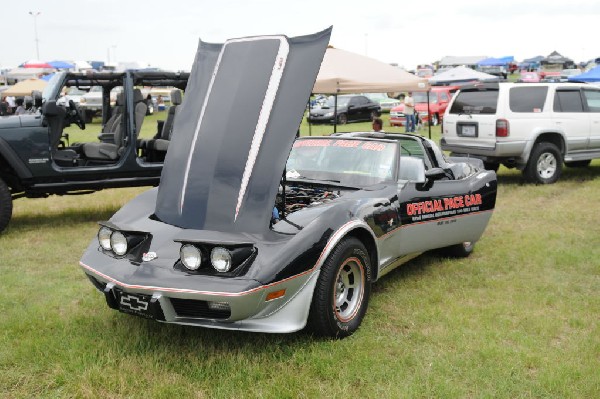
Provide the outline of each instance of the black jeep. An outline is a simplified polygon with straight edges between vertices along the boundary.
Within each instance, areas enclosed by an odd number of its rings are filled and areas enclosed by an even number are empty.
[[[41,106],[26,115],[0,116],[0,233],[5,229],[12,215],[12,200],[23,197],[38,198],[54,194],[61,195],[89,193],[106,188],[158,185],[164,159],[172,131],[173,121],[190,73],[128,71],[121,73],[58,73],[50,81],[41,95]],[[102,87],[102,118],[89,129],[90,133],[80,131],[68,126],[75,125],[82,130],[86,129],[85,119],[76,103],[65,94],[69,86],[85,90],[95,87]],[[166,97],[168,109],[164,121],[152,122],[151,134],[145,140],[139,135],[146,116],[148,104],[152,99],[154,90],[158,93],[170,93]]]

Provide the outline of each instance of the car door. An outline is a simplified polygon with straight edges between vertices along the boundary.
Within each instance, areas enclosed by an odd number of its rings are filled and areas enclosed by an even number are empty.
[[[409,254],[447,246],[462,242],[476,240],[487,224],[490,212],[484,212],[491,204],[485,203],[485,191],[490,189],[483,181],[478,185],[472,177],[459,180],[433,179],[425,183],[419,181],[418,173],[412,173],[415,169],[415,162],[422,162],[427,170],[433,170],[437,165],[429,156],[420,142],[414,139],[400,139],[402,149],[399,163],[398,200],[395,204],[400,222],[400,228],[393,234],[388,235],[381,248],[382,255],[393,253],[390,257],[401,257]]]
[[[351,121],[360,120],[362,116],[362,111],[360,106],[359,99],[361,97],[351,97],[348,103],[348,120]]]
[[[557,88],[554,96],[553,111],[553,123],[559,131],[564,132],[567,143],[567,152],[587,150],[588,146],[590,131],[590,114],[585,112],[584,109],[581,91],[579,87],[566,86]]]
[[[590,132],[588,144],[588,149],[593,150],[600,150],[600,89],[588,88],[584,88],[583,91],[586,109],[589,114],[590,122]]]

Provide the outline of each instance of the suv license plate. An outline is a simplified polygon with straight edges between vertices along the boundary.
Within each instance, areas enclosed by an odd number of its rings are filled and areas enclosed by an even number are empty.
[[[122,312],[139,316],[146,318],[154,318],[150,308],[150,304],[151,296],[147,295],[135,294],[117,291],[118,293],[118,302],[119,310]]]
[[[476,126],[474,125],[462,125],[461,128],[461,136],[468,137],[476,137]]]

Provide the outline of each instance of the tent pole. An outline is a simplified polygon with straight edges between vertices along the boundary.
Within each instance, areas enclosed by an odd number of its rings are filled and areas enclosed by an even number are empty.
[[[431,139],[431,124],[430,105],[430,89],[428,89],[427,94],[427,102],[428,120],[428,131],[429,139]]]
[[[337,106],[338,94],[337,91],[335,95],[334,106],[334,133],[337,133]]]

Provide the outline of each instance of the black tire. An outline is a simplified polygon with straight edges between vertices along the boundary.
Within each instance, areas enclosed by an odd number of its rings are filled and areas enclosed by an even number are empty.
[[[335,247],[322,266],[313,296],[308,319],[308,326],[316,335],[338,338],[343,338],[351,335],[358,329],[367,310],[371,287],[372,277],[370,259],[366,248],[358,239],[350,237],[344,239]]]
[[[465,258],[469,256],[474,251],[475,242],[465,242],[460,244],[454,245],[440,249],[440,253],[445,256],[456,258]]]
[[[530,182],[542,184],[551,184],[556,182],[560,177],[562,170],[563,159],[560,151],[556,145],[548,142],[541,142],[535,145],[530,155],[530,158],[525,169],[523,171],[524,177]]]
[[[337,123],[341,125],[343,125],[347,123],[348,122],[348,118],[346,114],[342,113],[337,116]]]
[[[495,172],[497,172],[499,168],[500,164],[499,163],[491,162],[484,162],[484,168],[487,170],[492,170]]]
[[[12,198],[10,190],[4,181],[0,178],[0,233],[5,230],[12,216]]]
[[[581,161],[577,161],[565,162],[565,165],[568,167],[577,168],[581,168],[589,166],[591,162],[591,160],[585,160]]]

